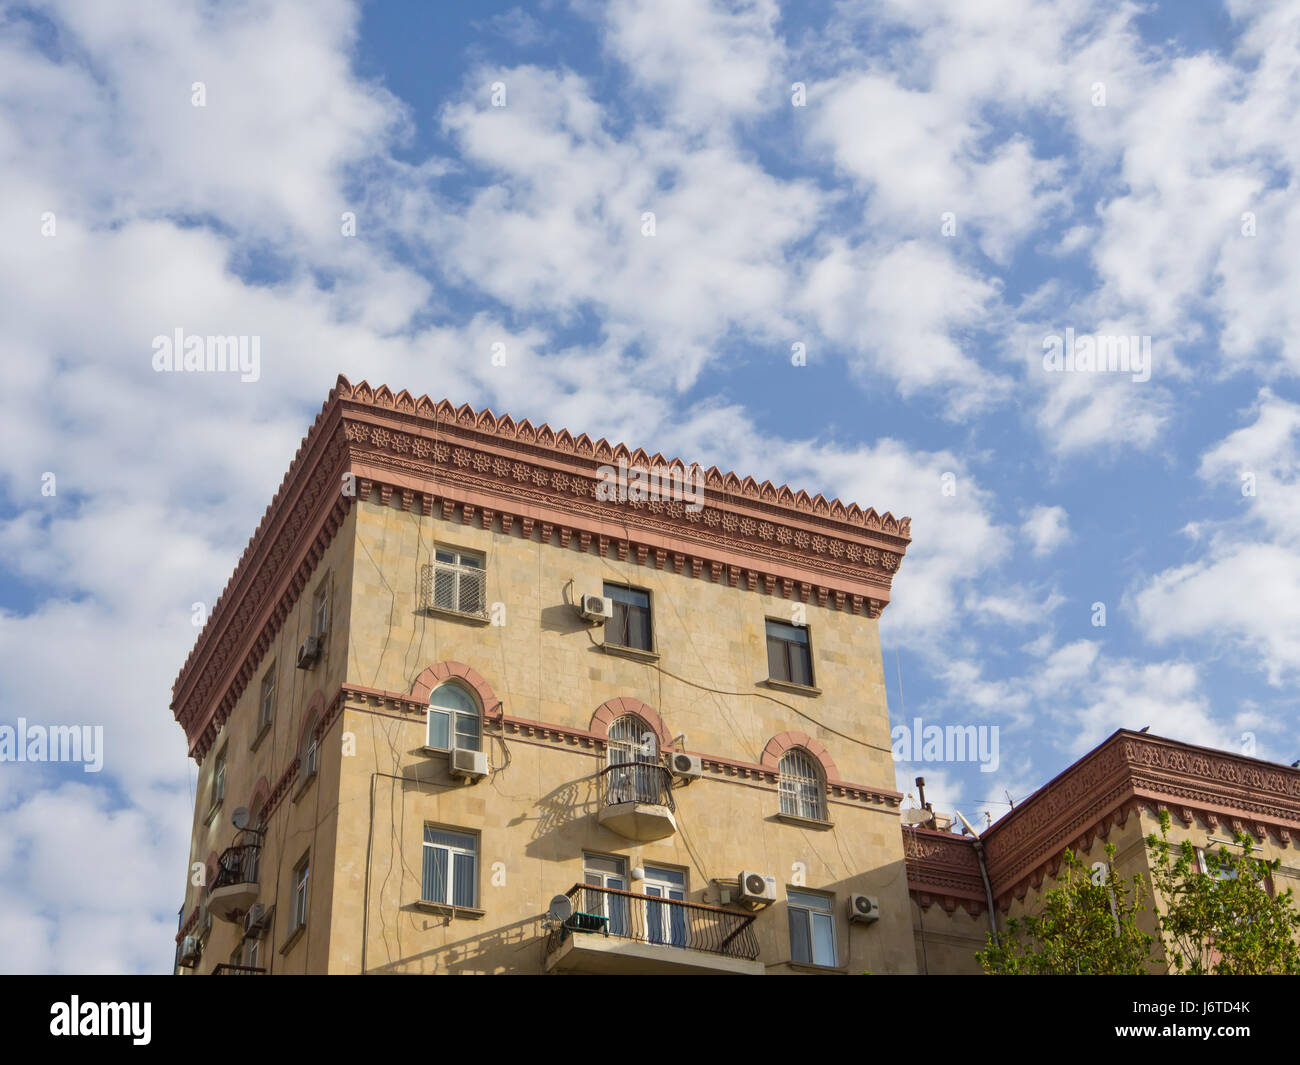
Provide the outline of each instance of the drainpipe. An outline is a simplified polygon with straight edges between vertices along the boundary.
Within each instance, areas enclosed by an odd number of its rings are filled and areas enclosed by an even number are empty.
[[[959,811],[954,811],[964,827],[965,832],[969,833],[972,838],[985,889],[989,915],[990,926],[995,945],[1000,945],[997,927],[993,896],[985,862],[983,845],[975,831]]]

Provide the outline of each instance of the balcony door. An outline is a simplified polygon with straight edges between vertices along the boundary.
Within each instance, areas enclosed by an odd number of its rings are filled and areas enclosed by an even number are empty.
[[[649,942],[683,948],[688,946],[687,913],[685,907],[652,901],[656,899],[684,902],[686,898],[686,872],[679,870],[647,866],[644,892],[648,898],[645,904],[647,937]]]
[[[588,854],[584,854],[584,883],[598,890],[583,890],[580,910],[608,918],[608,929],[611,936],[630,938],[629,900],[626,896],[607,894],[605,890],[628,891],[627,867],[624,859]]]
[[[659,759],[655,732],[639,717],[628,714],[618,718],[609,727],[606,753],[609,781],[609,803],[616,804],[625,802],[660,803]]]

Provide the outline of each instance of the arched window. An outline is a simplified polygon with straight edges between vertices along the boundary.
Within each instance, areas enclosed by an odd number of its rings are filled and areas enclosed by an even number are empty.
[[[441,685],[431,693],[428,721],[427,746],[440,749],[462,748],[477,751],[481,749],[481,711],[475,698],[468,690],[453,681]]]
[[[827,821],[824,781],[819,763],[808,751],[800,747],[795,747],[786,751],[779,760],[778,777],[781,813],[816,820]]]
[[[609,773],[609,802],[616,803],[631,801],[656,802],[661,782],[658,773],[659,759],[657,738],[651,726],[636,714],[624,714],[611,723],[608,730],[606,755],[607,767],[627,767]]]

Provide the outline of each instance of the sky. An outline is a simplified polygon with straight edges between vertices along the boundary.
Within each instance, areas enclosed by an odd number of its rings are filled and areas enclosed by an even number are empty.
[[[0,724],[103,724],[103,770],[64,763],[0,763],[0,969],[24,972],[169,972],[187,858],[196,770],[169,709],[171,686],[196,636],[194,604],[215,601],[337,374],[500,411],[912,517],[912,541],[880,625],[892,722],[997,728],[998,760],[899,762],[899,791],[924,773],[928,800],[983,826],[1121,726],[1286,763],[1300,756],[1300,6],[1280,0],[1138,4],[1075,0],[855,0],[849,3],[703,0],[429,3],[252,0],[226,4],[0,4],[0,719]],[[184,333],[259,337],[258,378],[155,370],[155,337]],[[1151,359],[1097,371],[1050,355],[1069,330],[1076,350],[1123,336]]]

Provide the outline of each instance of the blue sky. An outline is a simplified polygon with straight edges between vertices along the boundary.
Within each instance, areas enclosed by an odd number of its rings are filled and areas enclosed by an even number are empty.
[[[881,627],[894,720],[999,727],[1000,763],[899,765],[900,790],[920,771],[937,806],[995,818],[1119,726],[1290,762],[1299,756],[1300,454],[1300,12],[1287,3],[872,2],[346,3],[336,0],[140,8],[57,3],[0,6],[0,310],[6,379],[0,471],[0,722],[103,723],[106,767],[0,765],[0,965],[21,971],[156,971],[168,967],[189,834],[194,772],[168,708],[171,682],[193,641],[192,604],[215,600],[336,374],[488,407],[912,516],[914,540]],[[179,326],[193,333],[260,336],[259,380],[153,372],[151,341]],[[1150,337],[1151,377],[1045,370],[1043,339],[1065,332]]]

